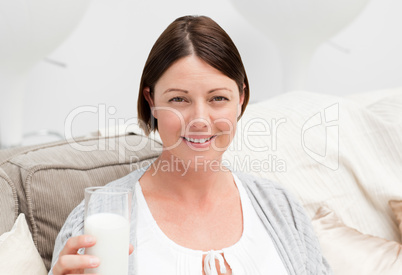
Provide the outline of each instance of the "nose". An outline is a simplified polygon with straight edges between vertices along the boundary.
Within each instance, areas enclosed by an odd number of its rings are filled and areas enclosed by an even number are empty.
[[[205,103],[196,103],[198,104],[194,104],[194,108],[191,111],[190,121],[188,123],[189,127],[193,129],[200,129],[209,128],[210,126],[210,116],[208,106],[207,107]]]
[[[189,122],[189,126],[190,128],[195,130],[198,129],[203,129],[208,128],[209,123],[205,119],[201,118],[194,118]]]

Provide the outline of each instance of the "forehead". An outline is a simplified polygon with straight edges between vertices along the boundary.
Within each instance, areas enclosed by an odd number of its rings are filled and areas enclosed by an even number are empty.
[[[222,85],[236,85],[235,81],[231,79],[218,70],[214,68],[204,61],[198,57],[192,55],[180,59],[174,63],[168,68],[157,82],[155,86],[156,90],[162,87],[174,85],[188,85],[192,86],[199,85],[205,86]],[[169,88],[181,88],[179,87],[166,87]]]

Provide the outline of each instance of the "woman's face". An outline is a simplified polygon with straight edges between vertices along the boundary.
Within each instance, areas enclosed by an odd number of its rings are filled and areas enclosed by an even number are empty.
[[[153,114],[158,121],[158,131],[163,142],[165,157],[172,155],[185,162],[191,161],[192,166],[214,160],[220,160],[223,153],[230,144],[235,134],[237,119],[240,114],[244,96],[240,96],[238,87],[235,81],[231,79],[196,56],[188,56],[177,61],[164,73],[155,86],[153,100],[149,96],[149,92],[144,91],[147,99],[153,109]]]

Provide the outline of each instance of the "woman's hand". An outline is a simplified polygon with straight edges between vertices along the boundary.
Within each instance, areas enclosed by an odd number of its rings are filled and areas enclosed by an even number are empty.
[[[83,235],[70,238],[60,253],[57,261],[53,268],[53,275],[76,274],[83,274],[85,268],[94,268],[99,266],[100,262],[98,258],[90,255],[81,255],[77,253],[80,248],[85,248],[90,247],[96,244],[95,238],[89,235]]]
[[[89,255],[82,255],[77,253],[79,249],[84,248],[90,247],[96,244],[96,241],[94,237],[89,235],[79,235],[81,236],[72,237],[68,240],[66,244],[60,253],[57,261],[53,268],[53,275],[76,274],[84,274],[84,269],[95,268],[99,266],[100,262],[99,258]],[[131,254],[134,249],[130,243],[129,248],[129,254]]]

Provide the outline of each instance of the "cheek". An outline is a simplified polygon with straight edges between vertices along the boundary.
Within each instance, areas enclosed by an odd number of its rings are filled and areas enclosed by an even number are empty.
[[[237,123],[236,114],[233,114],[233,110],[219,117],[214,120],[214,125],[220,135],[218,137],[212,145],[214,149],[215,150],[219,152],[224,152],[230,145],[232,141],[236,131]]]
[[[223,111],[218,114],[213,120],[214,124],[215,127],[226,134],[232,134],[235,132],[237,123],[237,119],[236,110],[235,112],[232,108]]]
[[[180,132],[182,128],[183,122],[183,118],[180,114],[173,111],[167,110],[159,110],[157,114],[158,118],[158,129],[159,133],[161,136],[165,136],[165,133]]]

